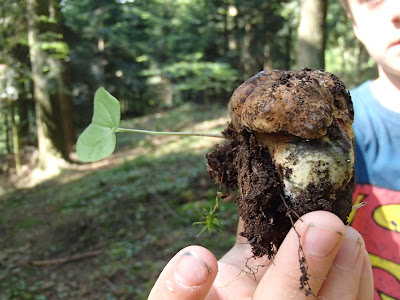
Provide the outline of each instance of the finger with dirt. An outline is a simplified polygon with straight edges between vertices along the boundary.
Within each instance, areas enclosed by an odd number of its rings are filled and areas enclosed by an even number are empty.
[[[237,274],[241,274],[241,276],[245,274],[257,285],[270,265],[271,261],[267,256],[259,257],[255,257],[252,252],[252,248],[246,238],[239,234],[244,231],[244,224],[243,220],[239,217],[236,240],[235,245],[219,260],[219,264],[223,267],[227,265],[233,266],[240,272],[232,275],[229,279],[224,278],[226,282],[234,281]],[[222,281],[220,285],[224,285]]]
[[[198,246],[189,246],[178,252],[165,267],[160,275],[149,296],[148,300],[157,300],[161,299],[166,300],[200,300],[205,299],[210,290],[218,271],[217,261],[214,255],[208,249]]]
[[[371,291],[368,286],[361,287],[362,279],[366,280],[373,277],[366,274],[368,276],[363,276],[362,271],[368,271],[368,261],[366,262],[367,255],[363,239],[359,233],[353,227],[346,226],[346,237],[339,251],[336,256],[332,266],[322,287],[318,295],[323,299],[329,299],[358,299],[357,295],[361,293],[361,289],[371,292],[369,298],[366,294],[362,299],[369,300],[373,294],[373,290]]]
[[[362,281],[369,283],[372,279],[372,273],[364,272],[365,278],[361,280],[365,257],[364,258],[365,248],[361,236],[352,229],[347,228],[338,217],[330,213],[322,211],[307,213],[299,220],[295,224],[283,242],[276,255],[272,265],[268,269],[257,288],[254,299],[294,299],[298,300],[315,298],[320,299],[356,299]],[[299,290],[300,283],[306,279],[303,271],[299,270],[299,259],[301,267],[305,269],[305,273],[308,278],[308,285],[304,287],[306,291]],[[343,286],[348,293],[346,297],[338,296]],[[346,255],[355,258],[347,260],[342,257]],[[339,272],[345,272],[347,276],[338,276]],[[371,299],[371,295],[367,294],[365,299]],[[302,247],[299,248],[299,236]]]

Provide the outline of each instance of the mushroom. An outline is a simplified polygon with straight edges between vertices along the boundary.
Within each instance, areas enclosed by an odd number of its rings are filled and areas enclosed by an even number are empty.
[[[236,89],[229,102],[229,113],[232,121],[225,133],[232,139],[207,156],[209,173],[218,181],[229,187],[233,186],[232,178],[236,179],[239,192],[236,200],[239,214],[244,221],[244,230],[241,234],[248,239],[256,256],[273,255],[292,225],[288,218],[298,218],[310,211],[322,209],[335,213],[345,222],[351,210],[354,184],[354,137],[352,126],[354,112],[351,99],[342,82],[335,75],[319,70],[304,69],[299,71],[288,71],[272,70],[262,71],[245,82]],[[230,157],[230,163],[223,160]]]

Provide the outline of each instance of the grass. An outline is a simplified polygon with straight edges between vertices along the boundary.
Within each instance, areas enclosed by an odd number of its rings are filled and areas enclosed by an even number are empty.
[[[35,185],[21,185],[3,194],[0,203],[0,299],[146,299],[151,287],[165,264],[179,249],[192,244],[204,245],[219,256],[228,250],[234,242],[237,218],[235,203],[221,203],[220,218],[225,230],[210,236],[206,233],[197,238],[201,226],[194,227],[192,223],[201,219],[200,212],[213,206],[218,188],[207,174],[205,156],[219,140],[209,138],[187,137],[182,138],[145,136],[119,133],[116,153],[106,160],[94,164],[73,165],[63,169],[60,174]],[[219,132],[227,125],[226,108],[185,105],[174,110],[134,119],[122,121],[121,126],[157,130]],[[33,266],[32,261],[51,260],[85,254],[98,250],[102,253],[83,259],[44,266]]]

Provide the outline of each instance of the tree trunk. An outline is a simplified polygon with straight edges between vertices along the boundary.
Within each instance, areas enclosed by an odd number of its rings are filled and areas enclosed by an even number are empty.
[[[253,59],[251,53],[252,30],[252,25],[250,21],[251,17],[248,13],[244,18],[245,22],[244,27],[244,34],[242,42],[242,48],[241,59],[243,67],[243,79],[245,80],[253,75],[254,75],[252,71],[252,63]]]
[[[7,104],[5,108],[3,108],[4,123],[3,126],[5,129],[5,141],[7,153],[10,154],[12,153],[11,144],[10,134],[9,117],[10,111],[8,106]]]
[[[61,73],[58,78],[58,101],[61,118],[62,125],[62,129],[64,134],[64,146],[65,150],[68,154],[67,160],[69,156],[72,150],[72,148],[76,141],[75,134],[75,130],[73,118],[73,109],[72,100],[70,94],[70,83],[66,74],[67,67],[64,61],[59,61]]]
[[[271,35],[267,33],[266,36],[266,40],[264,45],[263,54],[263,68],[264,70],[273,69],[272,50],[271,39]]]
[[[19,115],[19,119],[18,130],[20,133],[20,143],[21,147],[23,147],[31,144],[32,141],[30,136],[31,124],[30,114],[29,113],[30,105],[28,97],[25,91],[24,92],[19,94],[19,98],[16,104],[17,104],[17,110]]]
[[[76,142],[75,133],[75,129],[73,119],[73,109],[72,100],[70,94],[71,89],[69,80],[70,76],[68,66],[64,59],[58,59],[54,61],[58,64],[57,69],[60,71],[57,75],[57,79],[58,83],[57,87],[58,101],[61,118],[62,127],[64,135],[64,146],[65,150],[68,154],[68,159],[73,146]],[[58,33],[63,34],[64,25],[64,21],[63,16],[61,12],[61,0],[50,0],[49,9],[50,17],[56,20],[56,25],[53,30]]]
[[[285,53],[284,51],[285,59],[285,70],[290,70],[291,68],[291,58],[290,54],[292,49],[292,28],[291,26],[287,26],[289,27],[287,35],[285,37]]]
[[[12,131],[13,149],[16,173],[20,175],[21,167],[20,150],[19,133],[17,124],[15,118],[15,111],[16,101],[13,101],[9,100],[9,104],[11,111],[11,117]]]
[[[60,25],[41,23],[40,18],[56,17],[60,14],[54,14],[54,8],[59,6],[53,6],[50,0],[27,0],[27,9],[30,16],[28,19],[28,32],[29,50],[34,88],[35,105],[39,154],[39,166],[43,168],[47,167],[54,157],[69,160],[69,156],[71,149],[71,135],[73,130],[71,112],[71,99],[66,96],[67,85],[65,87],[63,76],[63,64],[60,58],[49,51],[44,49],[43,42],[49,42],[42,39],[43,33],[50,32],[59,34]]]
[[[319,69],[324,68],[324,55],[326,40],[326,24],[327,4],[327,0],[302,0],[301,3],[300,18],[300,22],[298,30],[297,59],[296,64],[298,69],[308,67],[314,69]]]

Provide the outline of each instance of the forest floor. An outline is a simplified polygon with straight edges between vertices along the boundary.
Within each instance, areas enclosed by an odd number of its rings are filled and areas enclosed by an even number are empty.
[[[14,188],[0,190],[0,299],[146,299],[152,286],[166,262],[179,250],[187,245],[196,244],[207,247],[219,257],[234,244],[237,219],[235,202],[220,204],[220,219],[223,225],[223,231],[209,236],[206,232],[198,237],[201,227],[191,224],[201,219],[200,212],[213,206],[219,188],[207,175],[205,155],[221,140],[196,137],[158,137],[124,133],[118,134],[116,152],[109,158],[93,164],[70,164],[50,176],[35,172],[14,182]],[[226,127],[228,120],[226,107],[211,106],[184,105],[176,109],[138,118],[121,121],[121,127],[166,131],[194,131],[218,133]]]

